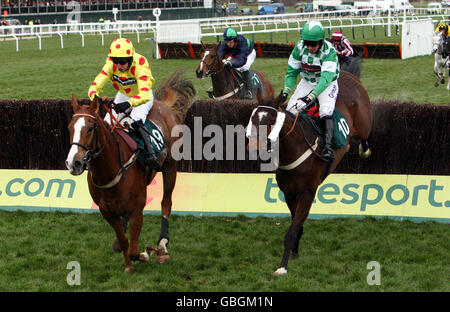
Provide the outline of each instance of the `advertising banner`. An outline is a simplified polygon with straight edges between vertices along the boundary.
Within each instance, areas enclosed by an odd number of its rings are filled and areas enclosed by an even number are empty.
[[[387,217],[417,221],[435,220],[441,222],[450,223],[450,176],[340,174],[332,174],[319,186],[310,213],[310,218],[361,216]],[[284,197],[277,184],[274,174],[229,174],[207,173],[178,173],[176,184],[172,199],[173,205],[172,212],[176,214],[211,215],[290,216]],[[70,175],[68,171],[60,170],[0,170],[0,210],[53,211],[59,210],[85,212],[98,212],[98,208],[90,196],[87,184],[87,173],[77,176]],[[163,195],[163,183],[162,176],[159,172],[147,189],[147,200],[144,213],[160,214],[160,205]]]

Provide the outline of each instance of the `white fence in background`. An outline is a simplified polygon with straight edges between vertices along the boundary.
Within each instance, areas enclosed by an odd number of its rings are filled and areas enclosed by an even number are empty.
[[[432,53],[434,26],[431,19],[429,20],[423,20],[407,21],[403,24],[402,31],[401,49],[402,53],[401,52],[402,59],[404,59],[422,55],[428,55]]]
[[[59,36],[61,48],[64,48],[64,35],[75,34],[81,36],[81,44],[84,48],[84,36],[89,35],[99,35],[104,46],[104,36],[108,34],[116,34],[119,38],[125,33],[136,33],[138,42],[140,42],[140,36],[144,33],[150,34],[160,42],[196,42],[198,38],[214,36],[221,36],[225,27],[234,27],[242,34],[253,34],[300,31],[303,24],[309,20],[320,20],[326,29],[361,27],[388,26],[389,37],[391,26],[402,26],[406,21],[421,20],[431,20],[434,25],[440,21],[450,21],[450,10],[443,11],[439,14],[429,15],[425,9],[414,9],[397,12],[391,11],[384,13],[379,10],[363,10],[301,13],[270,15],[242,16],[184,20],[154,22],[148,21],[125,21],[98,23],[84,23],[11,26],[4,26],[0,28],[0,45],[2,40],[16,40],[16,51],[19,51],[19,39],[38,38],[38,47],[42,50],[42,37]],[[166,31],[156,35],[158,25],[165,25]],[[178,25],[177,31],[170,30],[174,25]],[[181,31],[179,25],[185,25],[186,29]],[[190,32],[188,37],[187,25],[190,25]]]

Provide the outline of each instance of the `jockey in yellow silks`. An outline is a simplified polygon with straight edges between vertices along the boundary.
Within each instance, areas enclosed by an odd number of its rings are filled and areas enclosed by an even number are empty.
[[[114,100],[113,109],[112,113],[116,119],[119,114],[124,112],[131,108],[130,116],[133,120],[131,127],[139,133],[145,143],[148,156],[146,160],[146,164],[156,169],[159,165],[154,152],[149,135],[144,127],[145,120],[153,105],[153,98],[152,87],[155,81],[152,75],[148,60],[143,56],[135,52],[132,42],[125,38],[120,38],[113,41],[111,44],[106,62],[101,71],[96,77],[89,89],[88,94],[90,99],[93,100],[95,95],[99,96],[102,91],[103,86],[109,81],[118,92]],[[110,124],[111,120],[109,113],[105,116],[105,120]]]
[[[435,30],[435,32],[436,34],[441,33],[441,34],[444,40],[448,35],[449,31],[449,25],[447,25],[443,22],[440,22]]]

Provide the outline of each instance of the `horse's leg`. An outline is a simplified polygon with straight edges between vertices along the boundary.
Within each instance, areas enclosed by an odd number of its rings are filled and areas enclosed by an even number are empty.
[[[113,250],[118,253],[121,252],[122,252],[122,250],[120,246],[117,236],[112,245]],[[128,218],[124,217],[121,217],[121,219],[123,227],[124,233],[128,232],[127,231],[128,222]]]
[[[125,265],[125,273],[132,273],[134,270],[129,257],[128,254],[129,243],[127,238],[125,235],[122,223],[120,217],[111,215],[111,214],[101,209],[100,211],[105,220],[109,223],[114,230],[124,257]]]
[[[163,198],[161,204],[162,214],[160,235],[158,241],[158,247],[160,251],[157,257],[156,261],[159,263],[163,263],[167,262],[170,258],[167,247],[169,240],[169,218],[171,213],[172,203],[172,195],[174,187],[176,182],[177,168],[175,160],[170,162],[166,163],[163,170]]]
[[[282,275],[287,273],[287,265],[289,260],[289,256],[295,245],[304,223],[309,213],[312,203],[315,192],[306,190],[297,196],[295,212],[291,225],[287,232],[285,236],[284,243],[284,251],[282,259],[280,266],[274,273],[276,275]]]
[[[447,64],[447,69],[446,71],[447,75],[447,79],[448,81],[446,89],[449,90],[450,90],[450,66],[448,64],[447,62]],[[450,62],[450,59],[447,61],[448,62],[449,62]]]
[[[434,86],[437,87],[439,86],[439,80],[441,79],[440,75],[441,77],[440,69],[437,61],[435,61],[434,72],[437,78],[436,79]]]
[[[136,261],[146,262],[149,260],[149,256],[145,250],[142,254],[139,251],[139,238],[142,227],[143,221],[143,214],[142,209],[136,208],[132,214],[129,219],[130,233],[130,245],[128,250],[128,254],[131,260]]]
[[[298,234],[297,239],[295,243],[293,249],[292,247],[292,252],[290,256],[290,260],[294,260],[294,259],[298,258],[299,243],[302,235],[303,233],[303,226],[301,226]]]
[[[303,233],[303,225],[300,229],[293,248],[292,247],[292,252],[290,255],[290,260],[296,259],[298,256],[299,244],[301,237]],[[294,219],[296,203],[296,197],[294,196],[287,196],[289,195],[285,196],[286,203],[291,213],[291,221]]]

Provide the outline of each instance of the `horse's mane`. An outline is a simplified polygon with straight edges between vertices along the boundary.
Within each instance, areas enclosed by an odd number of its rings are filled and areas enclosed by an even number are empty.
[[[191,81],[185,79],[185,69],[178,69],[173,73],[164,81],[160,85],[157,89],[155,93],[155,99],[156,99],[164,103],[173,109],[177,116],[180,121],[184,121],[187,111],[191,105],[193,101],[194,96],[196,95],[196,91]]]

